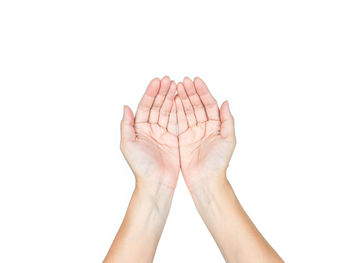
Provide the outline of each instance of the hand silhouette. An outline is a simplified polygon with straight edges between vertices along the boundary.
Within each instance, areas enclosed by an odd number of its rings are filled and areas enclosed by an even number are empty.
[[[176,122],[176,109],[174,101],[176,90],[176,84],[167,77],[160,79],[156,78],[151,81],[143,97],[140,102],[134,119],[132,110],[128,106],[124,106],[124,113],[121,125],[121,150],[128,163],[135,175],[137,184],[142,184],[155,186],[160,185],[169,187],[174,189],[176,185],[180,168],[179,159],[178,142]]]
[[[209,91],[205,83],[199,78],[195,78],[193,82],[187,77],[181,82],[177,86],[178,95],[175,99],[176,103],[179,134],[179,143],[181,170],[187,185],[191,189],[200,180],[205,180],[214,179],[218,177],[225,177],[225,172],[234,149],[236,142],[234,130],[234,121],[227,101],[224,102],[219,110],[218,106],[216,101]]]

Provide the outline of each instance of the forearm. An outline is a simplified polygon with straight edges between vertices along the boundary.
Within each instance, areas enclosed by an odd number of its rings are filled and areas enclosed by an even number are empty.
[[[204,221],[219,247],[226,261],[231,263],[246,262],[284,262],[272,248],[258,231],[241,206],[231,186],[227,180],[225,175],[215,176],[212,180],[203,180],[197,183],[191,190],[192,197],[199,212]]]
[[[140,186],[137,184],[122,224],[112,245],[104,261],[105,263],[128,262],[132,263],[133,262],[141,263],[152,262],[153,260],[156,249],[169,212],[173,195],[173,190],[161,185],[154,186],[150,187]]]

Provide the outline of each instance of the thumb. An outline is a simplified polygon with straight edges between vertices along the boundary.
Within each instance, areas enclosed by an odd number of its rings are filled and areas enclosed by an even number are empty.
[[[222,105],[220,109],[221,130],[221,134],[224,138],[229,137],[235,137],[234,126],[234,120],[232,114],[231,114],[228,101],[225,101]]]
[[[125,144],[127,142],[132,141],[136,138],[135,137],[134,118],[133,113],[129,106],[124,105],[123,117],[121,123],[121,144]]]

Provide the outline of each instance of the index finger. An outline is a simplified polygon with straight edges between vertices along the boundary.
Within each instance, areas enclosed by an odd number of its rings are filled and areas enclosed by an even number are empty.
[[[215,99],[210,92],[203,80],[198,77],[197,76],[194,80],[194,85],[197,92],[199,96],[205,107],[206,113],[207,111],[208,120],[220,120],[219,113],[219,109],[217,103]]]
[[[138,106],[135,117],[135,123],[146,122],[148,121],[150,110],[152,106],[156,96],[158,93],[160,86],[160,82],[159,78],[154,78],[149,84]]]

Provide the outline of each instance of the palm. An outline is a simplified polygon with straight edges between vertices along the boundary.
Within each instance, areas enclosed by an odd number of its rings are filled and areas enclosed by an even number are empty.
[[[136,124],[135,128],[137,136],[132,151],[134,155],[135,171],[138,174],[147,176],[151,175],[163,183],[173,185],[177,183],[173,181],[179,173],[179,165],[178,142],[177,136],[170,133],[165,129],[157,124],[141,123],[143,124]]]
[[[176,119],[175,106],[173,102],[176,90],[175,84],[170,82],[169,78],[163,78],[161,82],[156,79],[151,82],[144,96],[139,105],[134,122],[130,123],[129,130],[132,135],[122,146],[122,150],[137,179],[149,183],[159,183],[172,188],[176,186],[177,179],[180,167],[179,160],[178,141],[176,133]],[[132,116],[131,110],[127,109]],[[131,122],[134,119],[130,118]]]
[[[225,169],[226,160],[225,155],[222,151],[225,146],[226,142],[219,134],[220,130],[220,122],[212,121],[198,124],[194,128],[189,129],[179,136],[179,140],[181,147],[181,164],[186,175],[187,174],[193,171],[197,171],[199,175],[206,171],[208,172],[219,169]]]
[[[233,151],[235,144],[235,139],[233,129],[233,120],[228,110],[228,105],[225,103],[219,112],[216,102],[202,80],[195,80],[195,85],[186,77],[183,84],[178,84],[179,98],[176,99],[177,111],[180,132],[179,137],[179,147],[180,151],[181,167],[186,183],[190,186],[205,177],[217,174],[222,174],[226,169]]]

